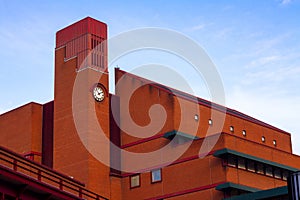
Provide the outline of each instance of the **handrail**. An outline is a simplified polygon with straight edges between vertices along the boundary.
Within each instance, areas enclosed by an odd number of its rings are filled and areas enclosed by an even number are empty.
[[[25,160],[27,164],[28,162],[35,166],[39,166],[38,167],[43,169],[47,171],[50,171],[60,177],[64,177],[66,179],[82,186],[86,186],[85,185],[84,183],[72,178],[53,169],[47,166],[43,165],[40,164],[32,160],[24,158],[24,156],[20,154],[14,152],[9,149],[6,148],[2,146],[0,146],[0,152],[5,152],[11,156],[17,157],[19,159],[24,161]]]
[[[0,165],[10,169],[18,173],[24,174],[36,180],[49,185],[56,187],[62,191],[71,193],[81,198],[88,198],[96,200],[108,200],[108,199],[85,188],[85,184],[73,179],[50,168],[28,159],[27,159],[20,155],[4,147],[0,146]]]

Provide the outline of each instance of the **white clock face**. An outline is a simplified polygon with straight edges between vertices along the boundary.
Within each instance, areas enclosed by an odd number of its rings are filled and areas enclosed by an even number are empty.
[[[100,87],[98,86],[94,88],[93,95],[96,101],[100,101],[99,102],[104,100],[105,95],[103,89]]]

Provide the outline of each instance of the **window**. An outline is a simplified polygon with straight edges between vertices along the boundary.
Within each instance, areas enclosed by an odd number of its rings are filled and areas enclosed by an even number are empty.
[[[287,171],[283,171],[282,174],[282,178],[283,180],[287,180],[288,176],[289,176],[289,172]]]
[[[234,132],[234,127],[232,126],[229,127],[230,131],[230,132]]]
[[[257,163],[256,166],[256,172],[260,174],[264,174],[264,165],[261,163]]]
[[[155,169],[157,170],[152,170],[151,173],[151,183],[154,183],[162,181],[161,170],[162,169]]]
[[[268,164],[265,168],[265,172],[267,176],[273,176],[273,171],[272,166],[268,166]]]
[[[238,168],[242,169],[246,169],[245,159],[243,158],[238,158]]]
[[[208,122],[209,125],[213,125],[213,120],[211,119],[209,119]]]
[[[264,136],[262,136],[262,142],[265,142],[266,140]]]
[[[228,166],[235,167],[236,167],[236,157],[231,155],[229,155],[228,158]]]
[[[222,165],[224,166],[236,168],[243,170],[248,170],[246,171],[251,172],[278,179],[286,181],[289,175],[290,175],[290,171],[274,164],[274,165],[246,158],[241,156],[242,157],[232,154],[227,154],[222,160]]]
[[[133,188],[141,186],[140,185],[140,174],[136,174],[138,175],[134,175],[130,176],[130,188]]]
[[[277,141],[275,140],[273,140],[273,145],[276,146],[277,146]]]
[[[251,160],[248,160],[247,163],[247,170],[253,172],[255,172],[255,162]]]
[[[196,113],[194,117],[195,121],[198,121],[199,119],[199,117]]]
[[[274,177],[279,179],[283,178],[281,176],[281,170],[279,168],[275,168],[274,171]]]

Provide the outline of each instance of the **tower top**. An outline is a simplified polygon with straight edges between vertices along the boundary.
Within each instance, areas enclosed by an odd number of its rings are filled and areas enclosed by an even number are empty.
[[[106,40],[107,38],[107,25],[104,23],[90,17],[87,17],[66,27],[60,30],[56,33],[56,48],[60,47],[64,45],[70,41],[88,33],[97,36]]]

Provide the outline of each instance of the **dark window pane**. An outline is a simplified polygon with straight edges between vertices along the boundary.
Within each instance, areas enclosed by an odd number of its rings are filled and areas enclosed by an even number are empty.
[[[242,169],[246,169],[245,159],[243,158],[238,158],[238,168]]]
[[[282,173],[282,176],[283,180],[287,180],[287,178],[289,174],[289,172],[284,170]]]
[[[257,163],[256,166],[256,172],[260,174],[264,174],[264,168],[263,164],[259,163]]]
[[[273,176],[273,171],[272,166],[268,166],[268,164],[265,169],[266,175],[269,176]]]
[[[248,160],[247,163],[247,170],[253,172],[255,172],[255,162],[251,160]]]
[[[275,168],[274,171],[274,177],[280,179],[282,178],[281,174],[281,170],[279,168]]]
[[[236,157],[231,155],[229,155],[228,158],[228,166],[235,167],[236,167]]]

